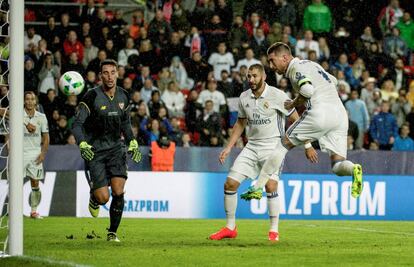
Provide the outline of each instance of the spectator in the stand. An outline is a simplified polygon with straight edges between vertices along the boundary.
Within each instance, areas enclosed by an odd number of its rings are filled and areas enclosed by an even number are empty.
[[[180,30],[187,32],[190,30],[190,26],[191,26],[188,20],[188,15],[186,11],[182,8],[181,3],[177,2],[173,4],[173,12],[171,18],[171,25],[173,30],[178,32]]]
[[[145,34],[147,34],[147,30],[146,29],[148,25],[145,21],[144,11],[141,9],[137,9],[132,15],[132,21],[131,25],[128,25],[128,30],[130,38],[131,37],[136,41],[136,45],[139,47],[141,43],[137,39],[141,37],[143,28],[145,30]]]
[[[163,48],[163,52],[164,56],[165,64],[169,65],[174,57],[178,56],[178,57],[182,59],[186,57],[186,49],[182,41],[178,32],[172,32],[170,38],[169,42]]]
[[[387,71],[383,79],[385,80],[389,79],[393,81],[395,86],[395,90],[397,91],[397,90],[408,88],[409,76],[405,70],[404,67],[404,63],[402,59],[401,58],[397,58],[394,64],[394,68],[387,69]]]
[[[359,83],[359,81],[353,76],[352,67],[349,65],[348,60],[348,56],[344,53],[342,53],[338,58],[338,60],[334,63],[333,68],[341,71],[345,74],[345,78],[352,88],[356,89]]]
[[[230,72],[230,68],[235,65],[233,54],[231,52],[227,52],[227,48],[226,44],[223,42],[218,44],[217,48],[217,52],[212,53],[208,60],[208,63],[213,67],[214,73],[214,77],[217,81],[221,79],[221,71],[224,69]]]
[[[87,72],[92,71],[94,72],[97,77],[100,70],[100,62],[101,62],[108,58],[107,57],[106,51],[102,49],[103,50],[99,50],[98,55],[96,58],[89,62],[89,63],[86,69]]]
[[[90,36],[86,36],[84,40],[84,56],[82,61],[82,65],[86,68],[91,61],[97,57],[99,50],[95,45],[93,45],[92,39]]]
[[[122,47],[126,41],[126,39],[128,36],[127,31],[127,27],[128,23],[123,19],[123,14],[122,10],[117,9],[119,10],[115,10],[113,19],[110,21],[113,38],[115,45],[118,49]]]
[[[79,73],[83,76],[85,72],[85,69],[81,63],[79,62],[78,55],[76,52],[72,52],[69,56],[69,61],[65,64],[63,65],[62,69],[62,73],[64,73],[68,71],[75,71]]]
[[[39,84],[38,93],[40,93],[46,95],[48,89],[53,88],[51,89],[56,89],[57,81],[60,77],[60,70],[59,66],[54,63],[54,59],[52,54],[48,53],[45,57],[43,63],[43,65],[38,75],[39,79]]]
[[[39,41],[43,38],[38,34],[37,35],[34,26],[28,26],[27,30],[24,36],[24,51],[27,52],[28,52],[30,47],[28,46],[33,45],[38,46]]]
[[[221,123],[220,116],[214,109],[214,104],[212,100],[206,100],[204,104],[204,110],[202,114],[198,117],[197,124],[198,131],[200,132],[200,146],[210,146],[210,137],[213,135],[221,135]]]
[[[149,66],[143,66],[140,70],[139,74],[136,76],[134,81],[135,87],[140,88],[141,88],[144,86],[145,80],[150,79],[152,80],[151,74],[151,70]]]
[[[105,48],[104,48],[107,53],[107,57],[110,59],[117,59],[118,52],[117,49],[114,44],[114,40],[112,39],[108,39],[106,40],[105,41]]]
[[[392,150],[397,151],[414,151],[414,143],[413,139],[409,137],[410,132],[410,128],[409,124],[405,123],[401,126],[400,133],[400,135],[396,137],[395,142],[393,146]]]
[[[66,116],[68,123],[68,128],[71,129],[75,113],[76,113],[76,108],[78,104],[77,97],[76,95],[71,95],[67,97],[66,101],[61,110],[61,113]]]
[[[310,30],[316,34],[326,34],[331,31],[332,23],[332,16],[329,7],[322,3],[322,0],[312,0],[311,4],[307,6],[304,12],[303,23],[303,28],[306,30]]]
[[[67,126],[67,119],[65,115],[60,115],[58,122],[58,127],[55,132],[51,133],[50,136],[50,143],[56,145],[65,145],[67,139],[71,133]]]
[[[351,91],[350,85],[347,83],[344,77],[344,75],[342,71],[338,71],[338,75],[337,77],[338,83],[337,87],[338,91],[338,94],[342,102],[345,103],[349,98]],[[344,78],[339,78],[342,77]]]
[[[55,89],[49,89],[47,92],[47,94],[43,101],[42,105],[44,109],[45,114],[49,122],[50,121],[52,120],[52,114],[54,110],[56,110],[60,111],[61,107],[62,107],[62,103],[59,97],[57,97]]]
[[[94,24],[92,25],[94,29],[96,29],[97,32],[102,32],[102,29],[107,26],[110,32],[112,30],[110,21],[109,20],[107,16],[106,11],[104,7],[99,7],[97,11],[97,17],[95,21],[93,22]]]
[[[384,39],[384,53],[388,56],[394,60],[398,59],[399,58],[406,58],[408,54],[408,49],[407,45],[404,40],[400,37],[400,31],[398,28],[394,27],[393,29],[392,27],[392,34]]]
[[[385,67],[389,66],[390,63],[386,56],[380,49],[379,45],[376,43],[371,43],[369,51],[363,52],[362,56],[366,64],[366,67],[370,74],[375,77],[379,77],[379,68],[381,67]]]
[[[166,113],[166,117],[170,117],[168,115],[168,110],[167,110],[164,102],[161,98],[160,92],[157,90],[152,92],[150,101],[148,101],[148,104],[149,114],[151,118],[163,118],[163,116],[159,116],[160,112],[162,114]],[[165,109],[165,111],[161,111],[161,109]]]
[[[80,33],[78,37],[79,41],[81,41],[84,45],[85,43],[85,38],[89,36],[94,39],[96,33],[91,29],[91,26],[89,22],[88,21],[84,21],[86,22],[83,22],[81,28]]]
[[[390,0],[388,5],[385,7],[383,7],[377,19],[378,23],[379,26],[384,37],[385,36],[391,33],[391,29],[396,26],[400,19],[403,15],[403,11],[400,7],[399,2],[399,0]]]
[[[351,93],[351,97],[350,100],[345,103],[345,106],[348,112],[349,116],[349,118],[357,124],[359,133],[358,135],[358,139],[355,140],[355,145],[356,149],[361,149],[363,145],[363,138],[365,133],[368,129],[369,127],[369,116],[365,102],[359,99],[358,98],[358,91],[354,89]]]
[[[361,19],[363,15],[369,16],[363,8],[362,1],[344,0],[337,6],[335,6],[334,15],[336,25],[341,25],[346,27],[347,31],[350,31],[352,36],[357,36],[361,31],[363,26],[364,20]]]
[[[359,54],[366,53],[369,51],[372,44],[376,44],[378,42],[377,41],[373,35],[372,30],[370,26],[366,26],[364,29],[363,33],[356,41],[356,45],[357,51]]]
[[[282,24],[278,22],[274,22],[271,27],[270,30],[269,34],[267,36],[267,40],[269,44],[271,44],[282,41]]]
[[[297,44],[297,40],[293,35],[291,26],[287,25],[284,25],[283,28],[282,42],[283,42],[287,44],[292,48],[296,48],[295,47]],[[295,49],[290,49],[293,51],[295,51]],[[286,34],[287,36],[284,35]]]
[[[318,61],[321,62],[325,60],[329,60],[330,58],[331,53],[330,52],[330,48],[327,41],[325,37],[321,37],[318,39],[319,51],[319,56]]]
[[[342,26],[340,26],[334,33],[332,38],[330,38],[331,46],[331,52],[333,57],[337,56],[342,53],[350,54],[351,53],[355,51],[352,37],[349,31],[347,31],[346,27]]]
[[[231,97],[232,97],[234,93],[233,90],[232,81],[229,76],[229,74],[227,70],[222,70],[221,75],[221,79],[222,80],[218,81],[218,88],[217,86],[218,91],[222,92],[226,98]]]
[[[410,130],[410,134],[409,134],[412,139],[414,139],[414,105],[410,113],[407,115],[406,120],[406,121],[409,125]]]
[[[409,85],[408,88],[407,98],[410,104],[414,107],[414,80],[412,80]]]
[[[408,101],[406,97],[406,90],[404,89],[400,89],[399,91],[399,95],[395,102],[391,104],[391,110],[392,114],[396,117],[398,127],[401,127],[406,120],[406,116],[410,113],[412,107],[410,103]]]
[[[136,115],[139,109],[139,107],[142,101],[140,93],[140,91],[133,91],[131,92],[130,107],[130,113],[131,117],[137,116]]]
[[[139,49],[139,61],[142,66],[151,66],[151,71],[155,73],[159,72],[159,64],[156,62],[154,62],[154,59],[157,58],[156,54],[154,50],[150,40],[145,40],[141,42],[141,45]]]
[[[238,52],[242,47],[247,47],[248,45],[249,37],[246,29],[243,25],[243,21],[242,16],[239,15],[235,16],[233,24],[230,30],[229,36],[230,46],[234,51],[235,48]]]
[[[262,55],[266,55],[266,53],[267,49],[270,45],[264,34],[263,29],[259,28],[258,28],[253,35],[250,42],[250,47],[253,49],[254,53],[257,57],[261,57]]]
[[[207,46],[204,38],[200,33],[197,27],[192,26],[190,34],[186,36],[184,44],[186,48],[186,53],[187,53],[189,49],[189,56],[192,57],[194,53],[199,52],[202,56],[206,56],[207,54]],[[188,54],[181,59],[185,60],[188,56]]]
[[[80,18],[82,22],[87,21],[95,22],[95,21],[97,18],[97,9],[95,5],[95,0],[87,0],[87,1],[86,5],[83,6],[81,11]]]
[[[285,0],[275,0],[268,12],[268,19],[270,24],[273,24],[274,22],[278,22],[282,24],[283,25],[288,25],[293,28],[296,27],[296,16],[297,12],[293,3],[289,1]]]
[[[240,67],[240,71],[234,70],[232,72],[233,95],[232,97],[239,97],[242,92],[248,89],[249,89],[249,82],[247,78],[247,68],[244,64]]]
[[[39,81],[38,76],[35,72],[34,69],[34,62],[32,58],[28,56],[25,56],[24,61],[24,91],[32,91],[36,93],[37,91]]]
[[[73,52],[77,54],[78,58],[78,59],[81,63],[83,59],[84,49],[83,44],[77,40],[77,35],[75,31],[71,30],[72,31],[69,31],[67,39],[65,40],[63,44],[64,56],[66,56],[68,59],[70,55]]]
[[[224,94],[221,92],[216,90],[217,88],[217,81],[213,79],[210,79],[207,83],[207,89],[203,90],[200,94],[197,101],[199,104],[203,105],[205,104],[207,100],[212,100],[214,112],[218,113],[223,114],[226,109],[226,100]]]
[[[247,70],[251,65],[256,64],[261,64],[261,62],[259,60],[255,58],[255,54],[252,48],[250,48],[250,47],[246,49],[245,54],[245,58],[240,59],[237,63],[237,66],[234,68],[239,71],[241,66],[246,66]]]
[[[188,78],[188,75],[186,70],[182,62],[181,61],[180,57],[176,56],[172,58],[172,59],[169,71],[170,71],[172,76],[177,82],[180,90],[181,89],[192,89],[194,85],[194,81],[190,78]]]
[[[261,28],[266,36],[268,34],[270,29],[269,25],[265,20],[261,19],[258,13],[254,12],[253,12],[248,20],[245,21],[244,26],[246,28],[248,36],[251,38],[255,32],[257,28]]]
[[[68,34],[71,30],[75,31],[75,29],[74,27],[70,25],[70,17],[68,13],[62,13],[60,19],[60,24],[57,28],[59,36],[60,42],[65,42],[63,41],[67,38]]]
[[[193,12],[191,18],[191,24],[195,26],[202,31],[204,30],[207,24],[209,19],[211,18],[214,13],[214,1],[210,0],[205,0],[203,1],[198,1],[198,3]]]
[[[400,29],[400,36],[406,43],[408,47],[411,51],[414,51],[414,23],[412,19],[411,18],[411,14],[407,11],[405,11],[401,20],[397,23],[396,28]]]
[[[152,44],[156,47],[161,47],[165,45],[168,41],[169,40],[172,29],[170,25],[165,19],[162,10],[157,10],[154,18],[149,24],[148,29],[148,33],[149,37],[151,40]]]
[[[130,37],[128,37],[126,43],[125,48],[121,49],[118,54],[118,64],[121,66],[126,66],[128,63],[128,57],[131,55],[139,55],[139,54],[138,50],[134,47],[134,40]]]
[[[227,31],[223,25],[219,16],[217,15],[213,15],[204,30],[204,33],[206,38],[206,42],[208,46],[208,50],[211,51],[218,45],[222,42],[226,42],[227,40],[227,35],[228,35]]]
[[[164,91],[161,98],[165,105],[168,110],[170,117],[178,117],[183,118],[184,116],[184,109],[186,102],[185,98],[183,94],[180,90],[176,82],[172,81],[169,84],[168,89]]]
[[[105,49],[106,41],[113,38],[111,33],[109,25],[104,24],[100,29],[101,30],[97,32],[97,36],[95,37],[94,37],[96,45],[101,49]]]
[[[394,82],[391,80],[385,80],[382,85],[381,88],[381,92],[382,98],[385,102],[386,101],[392,102],[396,100],[399,96],[395,88]]]
[[[314,40],[313,39],[313,32],[310,30],[306,30],[304,34],[304,39],[298,40],[295,49],[295,55],[300,58],[303,59],[307,59],[309,50],[313,50],[316,51],[316,54],[319,59],[320,54],[319,49],[319,43]]]
[[[381,112],[372,118],[370,129],[370,134],[375,143],[379,144],[379,149],[384,150],[390,150],[394,143],[395,139],[398,135],[398,128],[396,120],[394,116],[389,112],[390,106],[388,101],[383,101],[381,105]]]
[[[97,82],[96,78],[97,76],[95,72],[91,70],[88,70],[86,74],[85,85],[84,92],[86,92],[91,89],[97,86]]]
[[[187,59],[184,63],[189,77],[194,80],[195,84],[198,84],[206,80],[208,74],[210,70],[210,68],[208,64],[202,57],[200,53],[201,52],[195,51],[192,55],[191,59]]]
[[[218,15],[220,18],[226,30],[228,31],[230,30],[233,19],[233,10],[231,5],[228,0],[218,0],[215,7],[214,13]]]
[[[150,79],[146,79],[144,82],[143,86],[140,91],[141,93],[141,98],[146,102],[144,103],[148,103],[151,99],[153,91],[159,91],[159,89],[153,85],[153,81]]]
[[[370,117],[372,117],[377,110],[382,101],[380,96],[379,88],[376,87],[376,80],[374,77],[370,77],[367,82],[365,86],[361,91],[361,100],[365,102]]]
[[[44,29],[42,33],[43,37],[47,42],[49,48],[53,53],[60,49],[62,40],[61,39],[60,41],[58,28],[56,27],[55,16],[51,16],[47,18],[47,25],[46,29]]]
[[[318,63],[318,58],[315,50],[309,50],[308,53],[308,60]]]
[[[354,62],[352,66],[352,73],[353,79],[357,80],[356,81],[355,83],[356,85],[360,85],[361,77],[362,77],[362,73],[366,70],[365,63],[362,58],[357,58]]]
[[[185,148],[188,148],[193,146],[192,141],[191,143],[191,138],[189,133],[184,132],[181,139],[181,146]]]
[[[160,90],[161,94],[167,89],[169,84],[171,81],[175,81],[175,78],[173,78],[170,71],[168,67],[164,67],[158,74],[157,77],[157,81],[156,81],[158,89]]]
[[[187,97],[187,101],[185,109],[185,118],[187,130],[193,134],[196,130],[196,122],[198,115],[200,111],[200,105],[201,104],[197,103],[198,95],[197,91],[195,89],[191,90],[189,96]]]
[[[169,135],[170,139],[174,142],[175,142],[177,146],[182,146],[183,144],[182,138],[184,134],[183,130],[181,130],[180,125],[180,120],[176,117],[172,117],[171,119],[171,123],[172,129]]]

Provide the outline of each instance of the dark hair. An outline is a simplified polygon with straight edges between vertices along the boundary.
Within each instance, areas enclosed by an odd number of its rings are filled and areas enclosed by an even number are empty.
[[[264,73],[265,72],[264,67],[260,64],[254,64],[250,66],[249,69],[249,70],[253,70],[255,69],[261,72],[262,73]]]
[[[115,67],[117,70],[118,66],[118,65],[116,61],[112,59],[107,59],[103,60],[100,64],[100,72],[102,72],[102,70],[103,66],[107,65],[111,65]]]
[[[273,53],[277,54],[282,52],[286,52],[291,55],[291,51],[290,47],[286,44],[282,42],[276,42],[269,47],[267,51],[267,55],[269,55]]]

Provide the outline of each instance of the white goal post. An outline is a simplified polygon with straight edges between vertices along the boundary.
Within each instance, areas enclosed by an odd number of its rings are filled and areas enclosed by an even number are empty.
[[[24,0],[13,0],[8,3],[10,3],[10,51],[9,66],[10,70],[9,77],[10,93],[9,91],[10,103],[10,139],[9,178],[9,213],[8,254],[12,256],[23,255],[23,101],[24,81],[23,77],[24,69],[24,47],[23,43],[24,31]]]

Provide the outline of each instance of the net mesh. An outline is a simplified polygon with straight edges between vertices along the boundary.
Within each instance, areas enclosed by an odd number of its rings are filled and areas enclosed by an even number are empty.
[[[6,255],[6,251],[8,242],[8,179],[8,139],[9,129],[8,120],[9,98],[8,89],[9,59],[9,4],[8,0],[0,0],[0,206],[0,256]]]

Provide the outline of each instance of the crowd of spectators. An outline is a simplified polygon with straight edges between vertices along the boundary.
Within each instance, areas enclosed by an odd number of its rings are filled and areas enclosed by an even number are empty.
[[[27,26],[24,39],[25,59],[24,72],[25,90],[36,91],[41,108],[48,118],[52,144],[75,144],[70,129],[76,109],[82,95],[67,97],[58,92],[57,81],[62,73],[71,70],[77,71],[85,77],[86,87],[84,92],[100,84],[99,77],[99,63],[106,58],[117,59],[119,66],[118,84],[131,94],[131,119],[134,132],[140,145],[146,145],[166,134],[179,146],[222,146],[228,140],[234,120],[230,103],[249,87],[246,75],[249,66],[256,63],[264,64],[267,75],[267,83],[287,92],[291,97],[296,97],[287,79],[269,70],[265,49],[277,40],[289,44],[295,56],[318,62],[338,79],[338,93],[348,111],[350,122],[348,141],[349,149],[413,150],[414,126],[414,52],[414,24],[409,11],[403,9],[398,0],[392,0],[380,8],[380,13],[364,16],[363,5],[371,1],[342,0],[333,13],[332,6],[336,1],[325,3],[321,0],[301,1],[273,0],[246,1],[242,14],[234,13],[232,0],[180,0],[149,1],[132,13],[131,20],[127,21],[121,10],[111,10],[93,0],[88,0],[77,16],[64,12],[58,12],[47,17],[47,25],[42,27]],[[36,15],[31,9],[26,9],[27,20],[36,20]],[[243,146],[244,139],[240,139],[237,146]],[[80,26],[70,26],[76,21]]]

